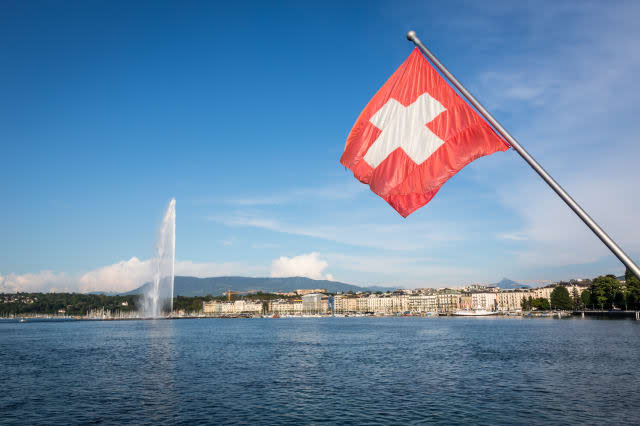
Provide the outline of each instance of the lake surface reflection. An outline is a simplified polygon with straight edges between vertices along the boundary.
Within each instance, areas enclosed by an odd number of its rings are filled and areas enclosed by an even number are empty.
[[[0,424],[133,423],[257,423],[261,424],[306,423],[546,423],[637,423],[640,416],[640,322],[628,320],[528,320],[509,318],[313,318],[305,319],[218,319],[100,322],[0,322],[0,361],[3,385],[0,394]]]

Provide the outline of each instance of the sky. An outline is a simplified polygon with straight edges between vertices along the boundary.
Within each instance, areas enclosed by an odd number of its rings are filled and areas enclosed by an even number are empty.
[[[171,197],[176,199],[176,274],[198,276],[305,276],[365,285],[437,287],[496,282],[505,277],[526,283],[624,273],[624,267],[513,150],[478,159],[448,181],[430,203],[404,219],[338,163],[348,133],[369,99],[413,50],[405,35],[410,28],[635,261],[640,259],[639,199],[640,67],[640,3],[631,1],[467,2],[458,1],[348,2],[131,2],[109,1],[29,2],[8,0],[0,8],[0,291],[127,291],[149,280],[156,232]]]

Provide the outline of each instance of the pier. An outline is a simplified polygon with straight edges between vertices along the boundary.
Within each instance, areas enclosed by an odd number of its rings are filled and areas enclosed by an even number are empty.
[[[634,311],[612,310],[608,311],[598,310],[586,310],[582,311],[573,311],[573,316],[581,316],[582,318],[589,317],[593,317],[613,319],[629,318],[631,319],[640,320],[640,311]]]

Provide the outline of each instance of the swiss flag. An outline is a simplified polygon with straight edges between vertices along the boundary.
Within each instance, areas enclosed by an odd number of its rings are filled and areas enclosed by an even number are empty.
[[[366,184],[404,217],[410,214],[430,201],[444,183],[466,165],[477,158],[499,151],[505,151],[510,147],[447,83],[416,48],[369,102],[357,120],[347,139],[345,149],[340,161],[343,165],[351,170],[356,178]]]

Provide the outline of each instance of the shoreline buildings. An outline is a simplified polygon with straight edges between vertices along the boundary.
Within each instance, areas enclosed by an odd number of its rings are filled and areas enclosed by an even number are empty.
[[[232,302],[221,302],[216,300],[209,302],[203,302],[203,313],[211,315],[240,314],[238,313],[259,314],[263,313],[263,303],[244,300],[239,300]]]
[[[325,289],[301,290],[293,291],[290,298],[265,301],[252,301],[248,300],[203,302],[203,314],[208,315],[267,314],[292,316],[336,314],[340,315],[357,314],[384,315],[420,315],[424,314],[443,315],[451,315],[460,310],[499,312],[518,312],[522,310],[523,300],[544,298],[550,301],[551,294],[556,285],[530,289],[521,288],[507,290],[489,286],[473,285],[460,290],[452,289],[427,289],[401,290],[385,293],[349,293],[327,294]],[[573,284],[566,287],[570,294],[580,294],[588,287],[585,285]]]

